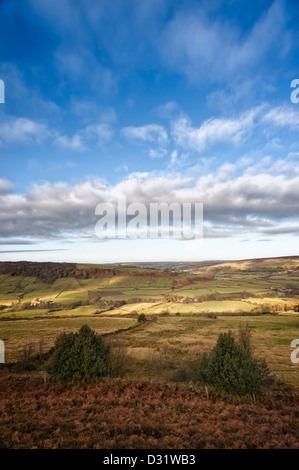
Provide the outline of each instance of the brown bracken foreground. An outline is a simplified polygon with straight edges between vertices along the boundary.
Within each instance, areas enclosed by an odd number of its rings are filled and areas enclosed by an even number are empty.
[[[86,386],[67,386],[52,382],[45,384],[42,379],[9,378],[1,380],[0,397],[0,448],[70,448],[143,449],[167,448],[171,449],[232,448],[299,448],[299,399],[298,390],[285,387],[273,388],[262,402],[241,404],[224,402],[218,398],[205,396],[190,386],[161,383],[117,381],[109,380]]]

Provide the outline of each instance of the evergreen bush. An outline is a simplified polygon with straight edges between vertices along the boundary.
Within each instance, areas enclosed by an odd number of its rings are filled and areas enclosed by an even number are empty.
[[[199,370],[198,374],[199,380],[206,384],[213,386],[217,389],[241,396],[252,394],[261,394],[262,387],[271,385],[274,380],[270,373],[265,361],[257,360],[252,357],[249,352],[244,350],[236,343],[234,338],[230,332],[228,333],[220,334],[216,345],[210,353],[203,356],[199,363]]]
[[[109,374],[109,347],[104,344],[101,336],[97,334],[87,325],[83,325],[77,333],[63,333],[57,338],[52,358],[50,363],[47,367],[47,372],[61,381],[64,382],[88,381],[92,379],[105,376]]]

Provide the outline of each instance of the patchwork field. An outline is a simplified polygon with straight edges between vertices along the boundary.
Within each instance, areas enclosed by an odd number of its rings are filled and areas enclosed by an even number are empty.
[[[86,265],[26,263],[0,263],[0,338],[4,343],[7,364],[0,366],[0,447],[7,448],[164,448],[292,448],[298,447],[299,385],[299,364],[291,361],[291,342],[299,336],[299,258],[256,260],[221,264],[216,263],[138,266]],[[247,325],[250,329],[254,359],[265,359],[276,380],[275,385],[258,401],[224,400],[198,382],[198,359],[213,349],[220,334],[231,331],[237,340],[240,327]],[[87,387],[61,385],[46,373],[50,350],[61,332],[76,332],[85,324],[103,336],[104,341],[114,345],[122,372]],[[147,321],[138,321],[143,313]],[[35,358],[41,358],[30,368]]]
[[[149,375],[167,378],[179,365],[181,361],[192,361],[195,356],[213,348],[219,334],[230,329],[236,333],[240,325],[248,322],[253,332],[253,340],[257,355],[265,358],[280,378],[291,384],[299,384],[298,366],[290,362],[291,341],[299,336],[299,258],[286,258],[242,261],[219,264],[187,264],[155,266],[65,265],[50,264],[45,267],[39,263],[25,264],[12,263],[8,266],[0,262],[0,337],[6,344],[6,361],[11,362],[21,359],[25,349],[31,345],[46,350],[53,346],[56,337],[63,331],[75,331],[85,322],[98,332],[105,333],[126,328],[137,324],[138,315],[142,313],[155,321],[140,328],[120,335],[126,343],[132,358],[130,377],[144,377]],[[162,365],[158,371],[154,363]]]

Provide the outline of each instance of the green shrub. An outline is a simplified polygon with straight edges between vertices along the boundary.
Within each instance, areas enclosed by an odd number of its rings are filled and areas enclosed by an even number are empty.
[[[144,322],[146,321],[146,317],[144,313],[141,313],[140,315],[139,313],[138,320],[139,323]]]
[[[63,382],[87,381],[91,379],[108,375],[109,371],[109,348],[104,344],[101,336],[97,334],[86,325],[83,325],[78,332],[66,334],[64,333],[59,336],[56,341],[53,355],[50,363],[47,368],[48,373]]]
[[[205,354],[199,364],[199,380],[206,384],[213,386],[217,389],[241,396],[252,394],[260,394],[263,386],[267,386],[273,383],[273,379],[267,366],[265,361],[261,361],[253,359],[250,354],[239,346],[235,341],[230,331],[229,333],[220,334],[216,345],[210,354]]]

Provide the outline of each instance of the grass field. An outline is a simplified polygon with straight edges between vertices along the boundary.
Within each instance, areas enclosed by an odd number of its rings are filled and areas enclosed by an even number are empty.
[[[253,343],[256,356],[265,359],[271,369],[279,379],[299,387],[298,365],[291,362],[290,357],[292,350],[290,346],[293,339],[298,337],[299,325],[299,314],[285,314],[276,316],[270,315],[265,315],[257,317],[231,316],[219,316],[215,319],[201,316],[179,316],[173,315],[159,316],[155,322],[146,325],[142,328],[119,335],[125,342],[132,357],[132,362],[130,368],[130,377],[145,378],[148,374],[148,363],[155,355],[159,366],[152,375],[167,378],[170,372],[174,370],[188,360],[193,360],[199,355],[212,349],[216,343],[219,334],[231,330],[237,338],[239,326],[248,322],[253,332]],[[85,323],[100,333],[104,333],[130,327],[137,324],[136,319],[114,314],[108,317],[76,317],[64,318],[59,317],[12,321],[2,321],[0,325],[2,338],[6,346],[6,360],[10,362],[20,359],[25,346],[34,345],[37,349],[41,340],[44,350],[51,348],[58,334],[65,331],[74,331]]]
[[[153,314],[160,314],[166,311],[170,314],[174,314],[178,313],[182,314],[195,313],[209,313],[207,312],[222,313],[228,311],[232,312],[242,310],[245,312],[249,312],[253,309],[253,305],[244,301],[207,301],[207,302],[188,304],[179,303],[173,302],[170,303],[166,302],[162,303],[157,306],[150,307],[150,308],[144,311],[144,313]]]
[[[219,333],[230,329],[236,334],[240,324],[248,321],[252,329],[256,354],[266,359],[273,370],[288,383],[298,384],[298,366],[290,363],[291,340],[299,337],[299,319],[293,308],[299,301],[296,289],[299,284],[298,259],[283,259],[274,260],[234,262],[201,267],[180,265],[176,271],[169,270],[161,276],[161,271],[141,267],[113,266],[114,275],[90,279],[60,278],[48,283],[32,276],[12,276],[4,274],[0,276],[0,338],[5,341],[7,360],[13,361],[19,358],[23,348],[31,343],[37,345],[41,339],[45,348],[50,348],[59,332],[74,330],[87,323],[97,330],[103,332],[114,331],[135,324],[139,314],[144,313],[149,319],[158,315],[157,320],[140,329],[123,334],[133,358],[130,377],[145,377],[148,373],[146,365],[155,354],[161,354],[159,361],[165,368],[153,374],[165,377],[178,366],[181,360],[186,361],[211,349],[215,344]],[[261,308],[265,305],[272,307],[280,305],[280,311],[275,315],[255,315],[252,310]],[[42,307],[33,307],[33,301],[37,298],[54,303]],[[95,265],[84,265],[84,269],[95,268]],[[103,266],[110,274],[111,266]],[[209,312],[218,318],[208,318]],[[283,289],[274,292],[273,287]],[[96,300],[90,301],[94,294]]]
[[[0,448],[143,448],[147,449],[162,448],[298,448],[299,364],[291,361],[291,342],[299,336],[299,280],[298,273],[299,259],[281,259],[198,265],[178,263],[162,273],[146,267],[116,266],[104,266],[107,277],[81,278],[62,278],[46,282],[34,276],[0,275],[0,339],[4,341],[7,365],[0,366]],[[251,334],[254,359],[265,359],[277,381],[260,396],[224,396],[197,380],[199,359],[214,348],[220,333],[231,331],[237,341],[240,327],[248,324]],[[125,373],[99,380],[91,384],[62,385],[46,373],[49,354],[33,358],[35,354],[49,351],[59,334],[79,330],[84,323],[100,334],[114,333],[104,337],[104,341],[110,343],[125,361]],[[150,321],[138,323],[140,312]],[[83,270],[95,269],[95,265],[80,265]]]
[[[299,337],[299,315],[265,315],[258,317],[248,317],[220,316],[215,319],[204,317],[165,316],[159,317],[158,321],[153,323],[142,329],[122,334],[127,339],[130,349],[137,362],[136,366],[141,377],[145,375],[144,364],[153,352],[157,352],[162,356],[156,360],[164,365],[164,371],[159,370],[159,374],[167,374],[185,361],[193,359],[197,356],[209,351],[215,346],[219,334],[231,330],[237,338],[239,326],[248,322],[253,332],[253,344],[256,357],[265,358],[269,366],[275,373],[279,379],[284,380],[288,383],[299,386],[299,374],[298,365],[291,362],[290,356],[292,351],[291,344],[292,339]]]
[[[10,321],[3,321],[0,326],[1,338],[5,343],[6,349],[6,362],[13,362],[21,359],[24,348],[32,345],[38,352],[41,343],[44,352],[52,347],[56,338],[60,333],[74,331],[78,330],[83,324],[87,324],[98,333],[103,334],[136,325],[136,320],[128,318],[81,318],[59,318],[26,320]]]

